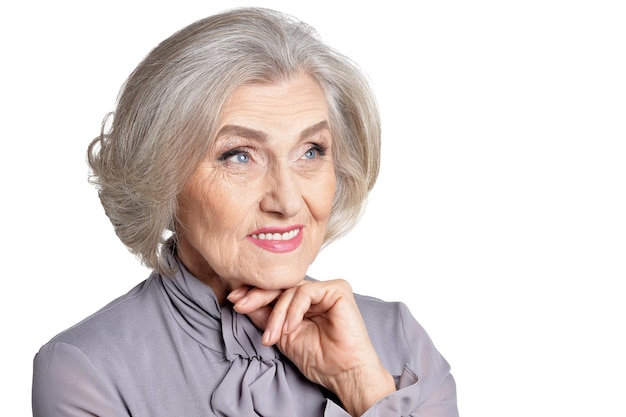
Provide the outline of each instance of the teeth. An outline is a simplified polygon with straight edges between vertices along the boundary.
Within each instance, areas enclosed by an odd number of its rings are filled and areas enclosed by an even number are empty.
[[[292,239],[299,234],[300,229],[295,229],[288,232],[281,233],[268,233],[252,234],[253,238],[261,240],[282,240],[284,241]]]

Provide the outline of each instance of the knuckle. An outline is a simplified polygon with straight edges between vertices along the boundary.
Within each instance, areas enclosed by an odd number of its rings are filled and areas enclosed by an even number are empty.
[[[353,292],[351,284],[348,281],[344,279],[336,279],[332,281],[334,286],[336,286],[336,288],[342,292],[347,293],[351,293]]]

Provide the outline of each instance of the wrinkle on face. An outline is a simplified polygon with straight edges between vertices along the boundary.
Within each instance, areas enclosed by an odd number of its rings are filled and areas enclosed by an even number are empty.
[[[218,132],[206,155],[179,197],[178,224],[179,257],[193,274],[211,287],[222,302],[228,292],[242,285],[249,285],[269,289],[289,288],[303,279],[307,269],[318,253],[323,242],[336,187],[328,109],[324,93],[316,81],[304,74],[280,83],[243,85],[236,89],[222,110]],[[301,244],[293,250],[277,253],[258,246],[250,236],[254,231],[266,228],[292,228],[301,227]]]

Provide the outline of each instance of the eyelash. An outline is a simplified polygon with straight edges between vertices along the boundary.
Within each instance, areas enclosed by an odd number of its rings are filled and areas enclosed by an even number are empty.
[[[243,148],[235,148],[225,152],[217,158],[219,162],[225,162],[234,156],[241,154],[245,154],[249,159],[250,153]],[[312,144],[312,146],[305,151],[305,156],[309,151],[315,151],[321,157],[325,156],[327,152],[328,147],[318,144]]]
[[[328,149],[328,148],[319,144],[313,144],[305,153],[305,154],[313,150],[317,152],[319,155],[320,156],[325,156]]]
[[[230,158],[239,154],[244,154],[248,156],[249,158],[249,154],[245,149],[241,148],[235,148],[224,152],[219,158],[218,156],[218,161],[223,162],[227,161]]]

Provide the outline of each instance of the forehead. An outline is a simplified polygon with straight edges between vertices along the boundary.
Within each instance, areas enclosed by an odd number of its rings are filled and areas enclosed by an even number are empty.
[[[220,127],[231,124],[242,125],[253,128],[260,128],[265,124],[276,127],[289,125],[295,128],[305,128],[313,124],[328,120],[328,106],[324,92],[317,81],[306,75],[300,75],[274,84],[245,84],[236,88],[221,110]]]

